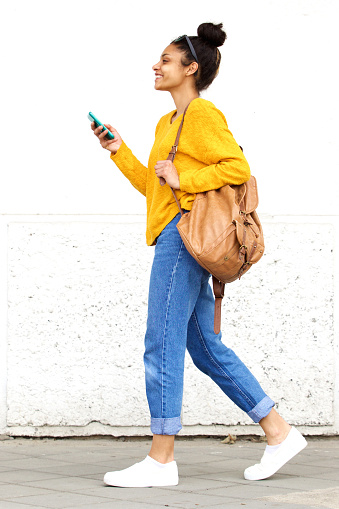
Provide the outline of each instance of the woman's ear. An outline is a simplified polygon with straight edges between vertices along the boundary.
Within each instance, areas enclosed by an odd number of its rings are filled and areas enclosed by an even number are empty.
[[[198,69],[198,64],[195,62],[194,62],[190,64],[186,72],[186,75],[189,76],[193,74],[195,74],[195,73]]]

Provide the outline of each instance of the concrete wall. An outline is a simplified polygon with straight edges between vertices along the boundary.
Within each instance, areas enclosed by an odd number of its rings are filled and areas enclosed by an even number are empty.
[[[147,308],[148,281],[153,249],[144,245],[144,216],[52,217],[19,217],[2,217],[1,242],[4,259],[6,250],[8,273],[3,270],[1,287],[8,289],[8,321],[6,321],[6,299],[3,294],[2,331],[7,330],[7,347],[2,346],[2,358],[7,357],[7,375],[2,371],[1,430],[12,435],[67,435],[108,434],[123,435],[148,433],[149,418],[145,394],[142,354]],[[266,236],[266,255],[243,279],[228,286],[223,307],[223,341],[235,350],[257,377],[287,420],[302,427],[309,434],[331,434],[339,432],[339,397],[336,379],[339,369],[338,336],[335,332],[334,309],[338,302],[338,279],[334,271],[339,226],[330,218],[264,216],[262,220]],[[187,357],[183,414],[184,434],[222,434],[229,430],[240,433],[260,432],[248,417],[235,407],[207,377],[199,372]]]

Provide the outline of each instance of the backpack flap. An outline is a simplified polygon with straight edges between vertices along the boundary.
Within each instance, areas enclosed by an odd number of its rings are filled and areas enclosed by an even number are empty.
[[[246,190],[243,201],[244,203],[244,211],[247,215],[248,214],[252,213],[258,206],[259,201],[258,196],[257,183],[255,177],[252,175],[249,180],[244,185]]]
[[[247,190],[245,184],[241,184],[239,185],[232,185],[228,186],[231,187],[234,191],[234,201],[237,206],[240,206],[240,204],[244,198],[245,195]]]

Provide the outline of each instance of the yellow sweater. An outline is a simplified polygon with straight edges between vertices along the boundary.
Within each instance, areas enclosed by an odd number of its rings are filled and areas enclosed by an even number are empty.
[[[191,210],[196,193],[217,189],[227,184],[240,184],[250,179],[250,171],[249,166],[241,150],[229,130],[224,115],[210,102],[201,98],[196,98],[190,104],[186,113],[174,163],[179,175],[180,187],[176,192],[183,209]],[[111,158],[136,189],[146,196],[147,208],[147,223],[146,240],[148,245],[153,245],[163,229],[178,213],[178,208],[168,184],[161,186],[155,174],[154,167],[157,161],[166,159],[175,139],[183,115],[178,116],[171,125],[171,119],[176,111],[172,111],[161,118],[156,128],[154,144],[149,157],[148,168],[141,164],[124,142],[115,154],[111,154]]]

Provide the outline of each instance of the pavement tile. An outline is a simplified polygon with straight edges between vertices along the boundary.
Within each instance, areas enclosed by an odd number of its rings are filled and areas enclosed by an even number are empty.
[[[228,446],[231,452],[225,451],[221,454],[227,458],[239,458],[253,459],[256,463],[260,460],[264,452],[265,448],[261,444],[256,448],[246,448],[242,446],[238,446],[234,445]]]
[[[0,500],[13,500],[20,497],[24,497],[34,495],[41,495],[48,494],[50,490],[33,486],[28,486],[20,484],[10,484],[8,483],[0,485]],[[15,500],[17,503],[21,501]]]
[[[85,473],[77,477],[84,479],[89,479],[99,481],[97,482],[102,483],[104,475],[104,473],[101,469],[100,472],[92,473]],[[72,475],[75,476],[74,472]],[[63,477],[66,475],[64,474],[62,477]]]
[[[195,478],[200,479],[213,480],[223,482],[229,482],[239,484],[246,484],[249,482],[244,479],[243,474],[243,469],[239,470],[238,468],[233,470],[225,470],[221,472],[216,472],[199,474],[194,476]]]
[[[21,459],[14,459],[6,462],[11,468],[24,469],[35,469],[44,470],[51,467],[63,466],[67,466],[70,464],[63,461],[54,461],[53,459],[49,459],[44,457],[39,458],[35,457],[29,457]],[[0,464],[4,464],[0,460]]]
[[[11,468],[11,467],[6,465],[6,464],[5,462],[5,466],[0,466],[0,477],[3,471],[4,472],[13,471],[17,470],[15,468]]]
[[[315,456],[317,459],[317,461],[322,462],[331,460],[338,464],[339,460],[339,458],[329,452],[325,452],[321,451],[320,452],[314,451],[309,451],[305,449],[294,458],[295,462],[297,462],[301,464],[309,464]]]
[[[0,472],[0,479],[2,482],[11,483],[23,484],[27,483],[31,481],[36,481],[48,479],[50,480],[55,479],[62,477],[61,475],[52,473],[48,473],[32,470],[12,470],[5,472]]]
[[[319,471],[313,475],[308,476],[314,478],[331,481],[330,480],[338,481],[337,482],[338,485],[339,483],[339,467],[335,468],[327,468],[325,471],[324,468],[326,468],[322,466],[318,469]]]
[[[217,496],[217,495],[194,492],[188,493],[189,492],[173,493],[168,494],[164,494],[161,496],[155,496],[151,498],[147,501],[150,505],[150,509],[153,509],[153,505],[161,505],[162,504],[167,507],[186,509],[198,508],[205,507],[213,507],[218,504],[219,505],[226,502],[232,502],[232,497],[228,498],[227,495]]]
[[[85,476],[94,474],[98,474],[102,479],[106,471],[102,466],[98,465],[94,465],[82,463],[80,464],[74,464],[66,463],[63,465],[53,466],[42,468],[40,469],[46,473],[50,473],[59,474],[63,476],[69,475],[77,477],[78,476]],[[36,470],[41,470],[37,468]]]
[[[154,505],[150,506],[149,503],[138,502],[122,501],[120,500],[112,502],[112,501],[107,502],[107,501],[103,503],[99,502],[97,504],[85,505],[81,505],[81,508],[77,505],[68,507],[67,509],[162,509],[167,508],[172,506],[164,505]],[[197,507],[193,509],[198,509]],[[29,507],[32,509],[32,506]]]
[[[220,504],[213,506],[213,509],[225,509],[223,508],[230,509],[263,509],[268,508],[273,509],[277,507],[281,508],[283,506],[269,502],[262,502],[262,501],[258,504],[256,501],[252,502],[241,502],[234,499],[230,499]],[[209,505],[205,506],[199,505],[196,509],[207,509]]]
[[[182,478],[178,486],[153,488],[139,488],[129,489],[113,487],[107,487],[101,483],[98,483],[96,487],[89,487],[85,490],[75,490],[79,493],[85,493],[92,496],[96,496],[102,498],[106,498],[124,500],[130,500],[137,501],[150,499],[156,496],[163,497],[168,491],[168,497],[182,493],[188,493],[192,492],[199,493],[206,493],[211,488],[223,487],[223,483],[216,483],[213,481],[204,481],[204,483],[197,484],[188,479],[186,483]]]
[[[270,501],[256,500],[251,501],[241,502],[234,500],[234,501],[225,505],[217,506],[213,506],[213,509],[222,509],[222,507],[226,507],[228,509],[266,509],[264,508],[273,509],[320,509],[309,505],[310,504],[304,505],[283,503]]]
[[[43,456],[54,461],[60,461],[68,463],[89,463],[94,464],[108,462],[114,460],[118,462],[126,458],[126,456],[116,455],[106,452],[91,452],[81,451],[79,452],[75,452],[71,454],[61,454],[49,455]],[[132,456],[127,455],[127,458],[130,462]]]
[[[0,509],[46,509],[46,506],[42,506],[34,505],[35,506],[23,504],[15,502],[7,501],[1,501],[0,499]]]
[[[298,464],[290,462],[279,470],[279,474],[282,474],[292,476],[314,477],[316,477],[320,474],[324,473],[326,476],[326,473],[329,473],[333,470],[327,466],[320,467],[318,464],[310,461],[310,464]]]
[[[41,455],[45,453],[52,453],[55,448],[56,441],[52,440],[48,443],[44,444],[40,442],[36,438],[36,440],[19,441],[15,440],[11,442],[0,445],[0,451],[9,452],[13,454],[24,455],[30,455],[28,456],[37,455]],[[68,451],[70,449],[63,446],[62,447],[64,451]]]
[[[200,465],[202,461],[201,454],[196,454],[192,455],[175,450],[175,459],[179,464],[184,465],[188,464],[192,466]],[[203,463],[212,463],[220,461],[230,462],[234,459],[232,457],[226,456],[222,453],[218,454],[217,453],[209,454],[204,454]]]
[[[308,441],[309,445],[318,450],[325,449],[330,450],[334,450],[336,449],[339,453],[339,436],[335,436],[327,439],[326,437],[305,437]]]
[[[251,483],[241,485],[241,490],[239,485],[224,488],[220,488],[212,489],[208,490],[208,494],[219,496],[224,496],[238,498],[244,502],[247,500],[251,500],[268,495],[290,494],[293,490],[287,488],[279,487],[268,486],[264,485],[259,482],[253,482]]]
[[[263,486],[275,488],[283,488],[295,490],[299,491],[303,490],[307,490],[329,488],[333,488],[339,485],[339,476],[337,471],[337,479],[331,480],[325,479],[321,479],[310,477],[297,476],[278,474],[278,473],[268,479],[260,481],[246,481],[250,484],[258,484]]]
[[[239,477],[242,477],[244,469],[247,467],[249,462],[244,459],[238,459],[231,462],[227,461],[219,461],[208,463],[201,461],[199,465],[188,465],[190,464],[182,465],[179,462],[179,475],[189,476],[208,475],[220,474],[221,480],[226,478],[224,475],[226,471],[234,470],[239,472]]]
[[[108,487],[102,483],[96,487],[86,490],[86,494],[104,499],[118,500],[120,501],[124,500],[128,500],[132,507],[133,502],[148,501],[156,497],[164,498],[172,496],[172,493],[165,488],[158,487],[150,488],[130,488]]]
[[[18,454],[14,452],[9,452],[8,450],[4,450],[0,445],[0,463],[2,464],[5,462],[22,458],[30,458],[30,455],[28,454]]]
[[[339,452],[336,448],[333,451],[329,450],[310,448],[309,446],[294,458],[301,463],[308,463],[312,458],[316,457],[318,462],[327,461],[330,459],[334,461],[338,464],[339,460]]]
[[[299,471],[298,475],[292,475],[294,473],[284,474],[280,471],[270,478],[264,480],[252,482],[244,479],[237,471],[228,471],[220,475],[220,473],[210,474],[203,474],[195,477],[196,479],[205,480],[212,480],[229,484],[229,483],[238,485],[245,484],[256,484],[277,487],[288,488],[300,490],[308,487],[312,490],[312,487],[333,487],[339,483],[339,468],[333,471],[324,473],[322,472],[317,474],[304,476]]]
[[[79,492],[89,490],[96,487],[98,485],[98,481],[80,477],[76,477],[69,476],[65,477],[61,477],[50,479],[34,480],[36,481],[25,482],[25,486],[54,490],[55,491]]]
[[[17,498],[28,496],[37,495],[42,495],[46,494],[46,490],[44,489],[34,487],[18,485],[19,484],[5,484],[0,486],[0,500],[13,500]]]
[[[335,488],[306,491],[274,496],[268,496],[264,499],[268,501],[280,502],[284,503],[285,502],[296,503],[300,502],[304,504],[308,503],[313,506],[318,507],[323,507],[329,509],[338,509],[339,505],[339,486],[335,487]]]
[[[190,475],[198,476],[201,478],[212,479],[222,481],[233,481],[240,482],[245,481],[243,474],[244,470],[253,463],[245,459],[237,460],[229,464],[224,464],[224,468],[219,468],[223,466],[218,462],[218,467],[214,469],[212,468],[207,468],[203,464],[198,470],[190,469]],[[290,474],[299,476],[303,474],[304,466],[294,464],[292,459],[287,465],[280,469],[279,474]],[[314,464],[313,468],[315,468]]]
[[[142,461],[146,456],[145,454],[142,458],[141,456],[114,458],[102,458],[102,460],[94,463],[96,466],[100,468],[103,475],[108,471],[122,470],[132,465],[137,462]]]
[[[303,461],[304,462],[299,464],[310,464],[315,463],[319,467],[329,467],[338,469],[339,467],[339,459],[331,457],[325,458],[317,458],[315,462],[314,457],[315,456],[311,457],[310,457],[308,462],[307,463],[304,459]]]
[[[76,493],[64,492],[49,492],[51,493],[30,496],[20,497],[20,503],[35,507],[36,506],[40,506],[49,509],[67,509],[73,506],[80,507],[85,504],[92,505],[98,502],[98,497],[93,497],[89,495],[80,494]]]
[[[308,440],[308,445],[304,452],[307,452],[314,451],[320,454],[321,453],[325,454],[329,452],[333,454],[339,455],[339,442],[338,438],[333,437],[333,439],[329,442],[325,440],[321,439],[314,442]]]
[[[136,454],[140,450],[148,451],[150,448],[143,443],[142,445],[132,443],[108,442],[104,440],[93,440],[92,444],[90,439],[78,440],[72,439],[48,440],[42,444],[37,439],[30,441],[21,440],[19,443],[15,440],[10,443],[6,443],[6,447],[0,446],[0,459],[2,451],[13,454],[20,454],[32,457],[40,457],[46,455],[52,457],[60,455],[64,458],[74,455],[96,454],[110,454],[120,456],[127,456]]]
[[[213,488],[220,488],[234,485],[234,483],[223,481],[217,481],[209,479],[201,479],[197,477],[184,476],[180,475],[179,486],[170,486],[166,487],[167,490],[176,491],[192,491],[197,492],[207,490]]]
[[[326,469],[331,470],[331,461],[329,460],[326,464],[322,465],[320,464],[312,458],[308,464],[303,464],[297,463],[296,459],[293,459],[281,468],[279,471],[280,474],[292,475],[310,477],[316,477],[318,473],[322,473],[322,472],[326,473]],[[339,464],[337,467],[333,467],[333,469],[339,469]]]

